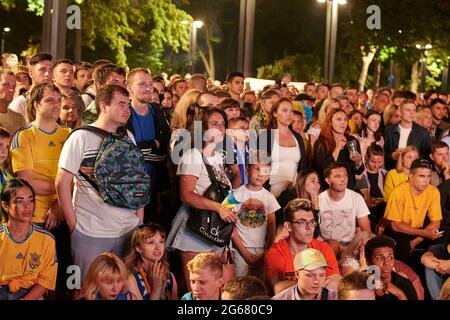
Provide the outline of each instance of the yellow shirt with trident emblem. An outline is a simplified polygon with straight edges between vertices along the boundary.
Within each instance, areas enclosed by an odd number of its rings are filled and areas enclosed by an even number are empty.
[[[6,223],[0,226],[0,286],[8,286],[10,292],[16,292],[22,289],[28,289],[38,284],[49,290],[54,290],[56,282],[57,270],[58,265],[54,238],[48,231],[33,224],[30,232],[22,242],[18,242],[10,236]]]

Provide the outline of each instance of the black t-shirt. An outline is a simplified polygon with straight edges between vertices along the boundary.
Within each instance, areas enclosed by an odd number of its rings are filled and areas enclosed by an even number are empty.
[[[418,300],[417,293],[415,289],[410,280],[394,272],[392,272],[392,278],[391,280],[394,285],[403,291],[403,292],[406,296],[408,300]],[[376,300],[397,300],[399,299],[395,296],[391,294],[387,294],[381,297],[376,295]]]
[[[378,183],[379,173],[371,173],[367,172],[367,174],[370,186],[370,196],[374,198],[383,198],[383,195],[378,185]]]

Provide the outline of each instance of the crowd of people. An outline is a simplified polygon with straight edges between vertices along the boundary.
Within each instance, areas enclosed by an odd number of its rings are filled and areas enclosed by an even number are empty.
[[[357,88],[335,84],[307,82],[300,91],[284,79],[255,92],[245,85],[245,76],[239,72],[230,72],[223,84],[201,75],[155,75],[145,68],[125,69],[107,60],[75,63],[68,59],[54,60],[50,54],[41,53],[31,57],[24,66],[10,55],[4,57],[0,75],[0,163],[1,167],[0,248],[0,300],[73,299],[96,300],[399,300],[450,299],[450,126],[449,93],[432,90],[422,93],[381,88],[358,92]],[[216,224],[208,238],[204,223],[200,234],[193,226],[194,221],[205,215]],[[73,265],[79,270],[79,286],[67,287]]]

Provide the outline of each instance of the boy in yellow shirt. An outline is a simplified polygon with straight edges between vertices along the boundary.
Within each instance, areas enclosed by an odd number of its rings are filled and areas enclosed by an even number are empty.
[[[440,203],[440,194],[436,187],[430,185],[431,169],[431,165],[426,159],[417,159],[412,162],[409,175],[409,181],[404,182],[394,189],[389,199],[384,217],[391,225],[383,232],[397,241],[397,245],[396,258],[412,266],[414,265],[410,254],[420,243],[421,248],[430,245],[430,242],[443,236],[439,231],[442,214]],[[425,227],[425,216],[430,220],[429,224]]]

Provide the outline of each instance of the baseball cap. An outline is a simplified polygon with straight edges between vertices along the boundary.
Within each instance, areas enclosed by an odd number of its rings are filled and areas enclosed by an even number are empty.
[[[28,74],[29,72],[28,68],[26,66],[22,65],[18,65],[14,67],[11,70],[14,74],[15,75],[22,73],[24,73]]]
[[[306,270],[311,271],[323,267],[328,267],[327,262],[322,253],[315,249],[309,248],[297,253],[294,259],[294,267],[295,271],[302,270]]]
[[[315,99],[307,94],[302,93],[297,96],[296,96],[294,100],[299,101],[304,101],[302,100],[311,101],[315,101]]]
[[[417,159],[413,161],[410,167],[410,171],[411,170],[418,168],[421,168],[432,169],[430,162],[425,159]]]

